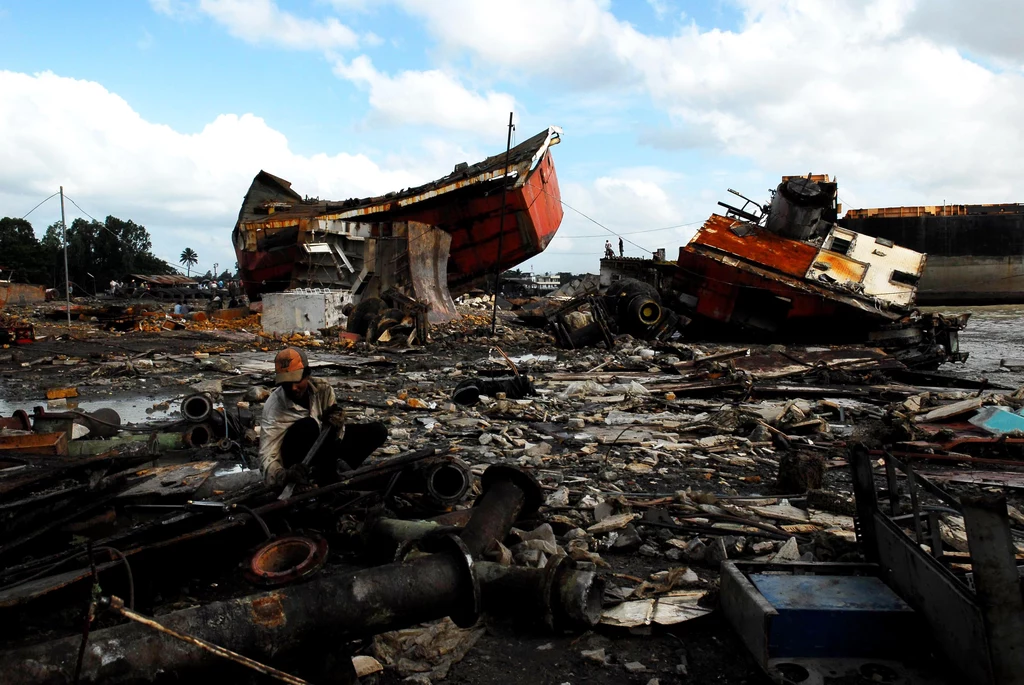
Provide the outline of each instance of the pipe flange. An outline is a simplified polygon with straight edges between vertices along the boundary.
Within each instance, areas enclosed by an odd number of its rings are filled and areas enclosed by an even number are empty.
[[[284,585],[298,580],[318,571],[324,565],[329,547],[326,540],[318,536],[314,538],[297,535],[292,535],[273,539],[258,548],[246,564],[243,575],[254,584],[271,587]]]
[[[462,567],[465,581],[469,584],[471,591],[465,602],[453,608],[449,616],[454,623],[461,628],[467,628],[476,624],[480,617],[482,602],[480,585],[476,573],[473,557],[468,548],[459,536],[450,534],[436,539],[440,553],[450,555],[459,562]]]
[[[426,478],[427,482],[427,493],[439,504],[443,506],[449,506],[459,503],[464,499],[471,486],[472,480],[469,467],[465,462],[457,458],[452,458],[440,462],[430,467]]]
[[[488,467],[481,477],[482,497],[491,487],[500,482],[510,482],[521,490],[525,496],[518,518],[527,518],[536,514],[543,501],[543,492],[537,480],[530,474],[517,468],[502,464],[495,464]]]
[[[555,624],[559,627],[572,630],[593,628],[601,619],[605,582],[604,578],[592,571],[580,571],[573,562],[565,566],[559,576],[553,589],[554,595],[552,602],[557,612]]]
[[[213,410],[213,402],[211,397],[204,393],[196,393],[186,397],[181,401],[180,410],[184,418],[188,421],[195,423],[203,422],[208,420]]]
[[[544,623],[551,630],[555,630],[557,626],[557,621],[555,613],[559,599],[558,582],[562,574],[563,569],[571,569],[574,565],[568,557],[559,555],[550,558],[544,568],[545,574],[542,591],[542,596],[544,600]]]

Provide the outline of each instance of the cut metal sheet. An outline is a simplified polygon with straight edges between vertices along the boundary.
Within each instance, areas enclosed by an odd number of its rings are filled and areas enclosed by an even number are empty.
[[[636,627],[654,624],[663,625],[673,625],[704,616],[713,610],[699,606],[699,601],[705,597],[706,591],[674,591],[657,598],[624,602],[603,612],[600,623],[618,627]]]

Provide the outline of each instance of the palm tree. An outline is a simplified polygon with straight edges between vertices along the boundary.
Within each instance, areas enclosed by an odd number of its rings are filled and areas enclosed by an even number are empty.
[[[190,277],[190,267],[198,263],[198,256],[196,252],[189,247],[187,247],[181,252],[179,263],[185,265],[187,269],[187,276]]]

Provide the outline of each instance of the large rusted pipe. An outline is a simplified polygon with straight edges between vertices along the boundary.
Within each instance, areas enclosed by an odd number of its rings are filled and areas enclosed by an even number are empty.
[[[450,456],[442,456],[424,460],[410,465],[405,469],[397,481],[391,484],[392,474],[385,474],[363,482],[363,487],[367,489],[379,488],[383,490],[389,487],[396,493],[424,493],[439,507],[448,507],[464,500],[472,485],[472,476],[468,465],[461,460]]]
[[[476,562],[476,568],[481,590],[482,607],[486,612],[533,621],[543,620],[551,629],[564,630],[590,629],[600,621],[605,581],[594,572],[577,570],[574,563],[565,557],[554,557],[542,568],[503,565],[491,562]]]
[[[212,412],[213,406],[210,397],[202,393],[199,393],[188,396],[182,400],[180,409],[182,414],[186,420],[193,422],[203,422],[209,419]]]
[[[479,558],[498,544],[507,534],[513,522],[522,515],[531,516],[540,505],[542,494],[539,485],[533,477],[513,467],[498,464],[488,467],[481,479],[483,491],[474,508],[472,517],[461,534],[461,538],[475,558]]]
[[[338,640],[374,634],[448,616],[461,626],[473,625],[478,615],[479,590],[469,552],[457,537],[449,537],[448,550],[402,563],[394,563],[362,571],[323,578],[310,583],[161,615],[160,623],[172,630],[198,638],[265,663],[272,663],[275,657],[325,633]],[[165,673],[182,673],[219,664],[218,657],[134,622],[90,633],[80,678],[81,683],[107,683],[150,681]],[[74,636],[0,654],[0,669],[7,685],[65,684],[72,682],[81,636]]]
[[[268,664],[276,656],[324,634],[340,639],[371,635],[447,616],[459,625],[468,626],[476,621],[480,605],[480,592],[470,548],[460,537],[448,536],[439,540],[439,552],[407,562],[393,563],[358,572],[325,576],[306,584],[170,613],[159,618],[163,625]],[[111,683],[152,680],[165,673],[182,673],[215,665],[218,657],[135,624],[125,624],[91,633],[80,678],[83,683]],[[484,475],[484,492],[467,527],[475,529],[473,541],[503,539],[518,514],[539,502],[540,491],[531,477],[513,468],[492,466]],[[81,639],[78,635],[0,654],[0,671],[9,685],[67,684],[72,680]]]
[[[201,447],[212,443],[216,440],[213,427],[208,423],[191,423],[183,434],[183,439],[186,445],[193,447]]]

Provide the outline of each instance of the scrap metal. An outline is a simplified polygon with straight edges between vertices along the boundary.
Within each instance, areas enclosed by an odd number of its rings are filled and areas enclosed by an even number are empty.
[[[480,612],[480,589],[473,558],[484,551],[494,539],[503,539],[526,502],[536,503],[535,483],[524,473],[507,467],[491,466],[485,474],[485,492],[461,536],[447,536],[433,541],[439,550],[428,555],[352,573],[339,574],[264,593],[173,612],[161,618],[164,627],[261,661],[271,661],[317,634],[330,633],[335,641],[345,637],[367,636],[449,615],[458,626],[472,626]],[[115,682],[126,679],[150,679],[163,672],[183,672],[209,666],[214,654],[199,651],[177,640],[170,642],[146,627],[131,623],[91,632],[79,682]],[[71,637],[35,646],[0,653],[0,665],[11,684],[68,682],[81,639]]]
[[[959,349],[958,333],[966,324],[968,318],[921,314],[913,308],[916,289],[927,258],[920,253],[839,227],[834,223],[835,183],[791,176],[779,185],[769,206],[729,216],[712,215],[688,244],[680,249],[668,302],[693,320],[686,328],[686,335],[708,338],[737,337],[776,342],[857,342],[886,347],[910,365],[931,369],[946,361],[963,361],[966,357]]]
[[[895,518],[898,506],[894,499],[887,514],[879,505],[869,452],[862,446],[856,446],[849,452],[857,509],[858,538],[868,561],[879,564],[882,577],[928,622],[932,636],[951,663],[972,683],[989,685],[1024,682],[1024,652],[1019,637],[1024,628],[1024,607],[1004,496],[988,496],[955,498],[912,471],[909,464],[899,464],[890,457],[886,457],[887,471],[896,468],[906,471],[912,495],[912,520],[918,540],[909,536]],[[945,504],[961,511],[966,526],[976,593],[932,554],[922,550],[922,519],[914,488],[915,484],[927,485],[930,493],[940,495]],[[893,495],[894,475],[890,475],[890,499]]]

